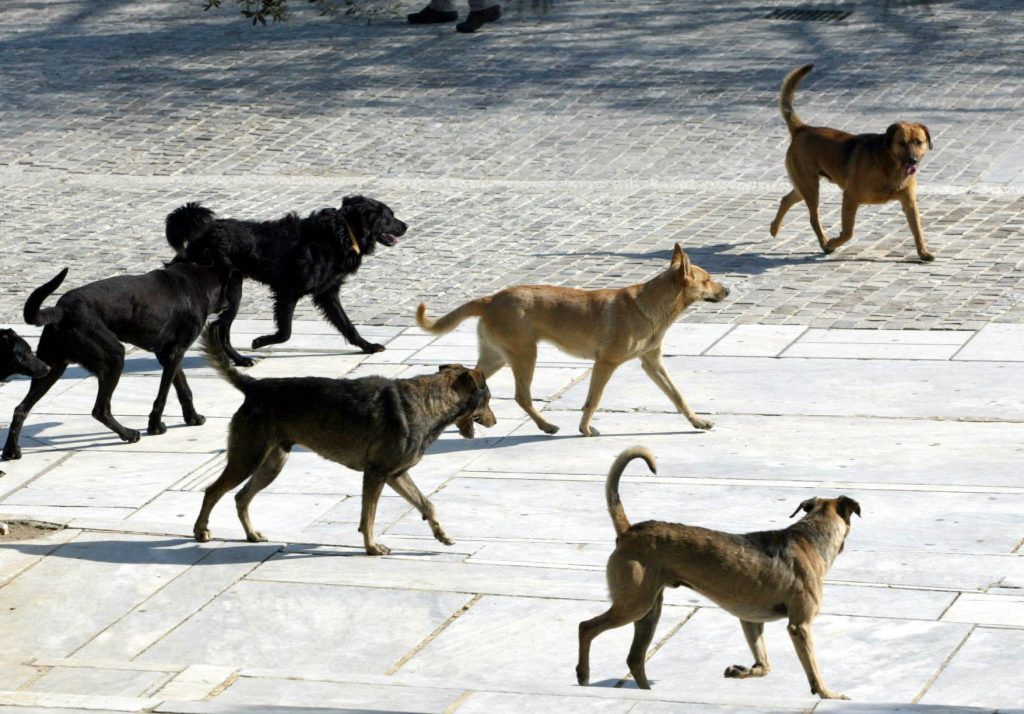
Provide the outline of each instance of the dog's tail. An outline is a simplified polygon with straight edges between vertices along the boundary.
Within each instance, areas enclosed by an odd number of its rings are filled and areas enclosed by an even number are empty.
[[[477,317],[483,314],[483,308],[492,299],[488,296],[472,300],[440,318],[436,319],[431,318],[426,315],[427,306],[422,302],[418,307],[416,317],[418,325],[424,330],[433,334],[445,334],[453,330],[462,322],[471,317]]]
[[[618,491],[619,480],[628,463],[636,458],[644,459],[652,473],[657,473],[655,456],[646,447],[634,446],[622,452],[615,460],[608,474],[606,482],[606,497],[608,509],[616,534],[620,535],[629,529],[630,525],[621,502]]]
[[[814,64],[807,64],[788,73],[782,82],[779,101],[780,112],[792,136],[799,128],[806,126],[794,109],[793,104],[796,89],[799,83],[813,68]]]
[[[23,308],[23,317],[26,324],[41,326],[58,322],[63,314],[63,309],[58,306],[50,308],[40,309],[43,301],[59,287],[68,273],[68,268],[64,268],[59,274],[43,285],[32,291]]]
[[[184,257],[188,244],[200,236],[215,218],[215,213],[197,202],[189,202],[169,213],[166,219],[165,232],[167,241],[179,256]]]
[[[214,321],[208,325],[200,340],[200,347],[210,365],[223,378],[228,381],[237,389],[245,394],[252,385],[259,380],[239,372],[232,366],[223,345],[223,327],[219,321]]]

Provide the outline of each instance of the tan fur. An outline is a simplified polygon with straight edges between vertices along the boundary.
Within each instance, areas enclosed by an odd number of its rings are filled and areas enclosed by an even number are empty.
[[[615,289],[589,290],[543,285],[524,285],[507,288],[495,294],[473,300],[437,320],[427,317],[424,303],[417,310],[417,323],[432,334],[444,334],[469,317],[478,316],[479,357],[476,367],[488,378],[507,363],[513,370],[516,388],[515,400],[544,432],[554,434],[559,428],[545,420],[533,406],[530,390],[539,340],[550,342],[569,354],[595,362],[579,431],[586,437],[599,434],[590,424],[607,382],[617,367],[628,360],[639,358],[647,375],[672,401],[676,407],[697,429],[710,429],[713,423],[697,416],[686,403],[669,376],[662,360],[661,345],[666,331],[687,306],[698,300],[717,302],[729,294],[727,289],[711,279],[703,269],[691,264],[685,252],[676,243],[670,267],[646,283]]]
[[[770,670],[763,634],[763,623],[788,618],[788,630],[813,692],[824,698],[844,698],[825,687],[816,660],[811,627],[822,602],[824,577],[848,536],[852,514],[860,515],[859,503],[843,495],[834,499],[809,498],[794,511],[807,513],[800,521],[783,530],[735,534],[691,526],[650,520],[630,526],[617,492],[618,480],[628,461],[643,457],[653,469],[653,454],[639,446],[620,454],[605,481],[608,507],[617,536],[615,549],[608,561],[606,570],[612,606],[599,617],[580,623],[577,680],[583,686],[589,681],[589,652],[592,641],[605,630],[633,623],[636,633],[626,662],[639,687],[651,688],[645,672],[646,654],[659,620],[665,588],[684,586],[698,592],[738,618],[756,662],[750,667],[735,664],[724,670],[726,678],[764,677]]]
[[[793,98],[799,82],[814,66],[806,65],[789,73],[783,81],[780,92],[780,111],[792,137],[786,157],[786,169],[794,189],[783,198],[770,229],[772,237],[778,235],[784,216],[793,205],[805,200],[809,211],[811,225],[824,252],[830,253],[853,238],[857,208],[862,204],[879,204],[896,200],[900,202],[914,238],[918,256],[923,262],[935,259],[924,239],[916,197],[916,174],[922,158],[932,144],[929,130],[924,124],[899,121],[890,125],[884,134],[852,134],[832,128],[806,126],[793,109]],[[827,179],[843,190],[842,225],[840,237],[829,240],[821,226],[818,212],[820,176]]]

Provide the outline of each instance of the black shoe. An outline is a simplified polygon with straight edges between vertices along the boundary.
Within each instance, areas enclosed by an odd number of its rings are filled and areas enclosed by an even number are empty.
[[[438,11],[428,6],[416,13],[407,14],[407,19],[410,24],[428,24],[454,22],[458,17],[457,11]]]
[[[471,11],[467,16],[466,20],[456,25],[456,30],[461,33],[470,33],[474,32],[487,23],[493,22],[500,18],[501,14],[501,8],[499,4],[479,11]]]

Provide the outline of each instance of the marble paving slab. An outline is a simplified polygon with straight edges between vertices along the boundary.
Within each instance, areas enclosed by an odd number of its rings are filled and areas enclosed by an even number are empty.
[[[998,707],[1001,711],[1020,711],[1024,706],[1021,695],[1024,690],[1024,674],[1012,653],[1020,653],[1024,647],[1024,631],[978,627],[972,631],[966,640],[921,699],[921,703],[952,706]]]

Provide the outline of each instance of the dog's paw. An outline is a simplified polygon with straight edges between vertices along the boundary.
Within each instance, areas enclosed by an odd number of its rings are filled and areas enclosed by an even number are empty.
[[[206,419],[203,415],[196,413],[185,417],[185,423],[189,426],[200,426],[205,424]]]
[[[6,445],[2,453],[2,458],[5,460],[17,460],[21,458],[22,454],[20,447],[16,445]]]
[[[589,682],[589,672],[587,669],[577,666],[576,669],[576,673],[578,685],[583,686],[587,686]]]
[[[842,694],[835,693],[827,689],[821,690],[823,691],[816,692],[820,698],[825,699],[845,700],[849,700],[851,698],[849,696]]]
[[[559,430],[559,426],[551,424],[547,424],[540,427],[543,432],[551,435],[556,434]]]
[[[266,542],[267,538],[259,531],[254,530],[246,534],[248,542],[257,543]]]
[[[375,543],[367,546],[365,549],[368,555],[375,556],[383,556],[389,554],[392,550],[388,547],[379,543]]]
[[[252,358],[241,356],[233,360],[234,364],[239,367],[251,367],[256,364],[256,360]]]
[[[930,262],[934,261],[935,257],[931,252],[926,252],[922,253],[918,252],[919,259],[923,262]]]
[[[147,428],[147,433],[151,435],[161,435],[166,433],[167,429],[166,425],[161,421],[152,421]],[[138,441],[137,437],[134,441]]]
[[[580,433],[585,437],[592,437],[599,436],[600,432],[596,428],[592,427],[588,427],[585,429],[581,428]]]
[[[384,345],[375,343],[370,343],[366,342],[358,345],[363,352],[367,354],[372,354],[380,352],[386,349]]]
[[[208,529],[202,529],[194,531],[194,537],[196,541],[202,543],[209,542],[212,538],[212,532]]]
[[[714,424],[712,421],[699,418],[691,422],[693,427],[697,429],[704,430],[709,430],[713,428]]]
[[[141,436],[139,430],[130,429],[126,429],[124,433],[120,438],[124,441],[128,443],[136,443],[140,440]]]

